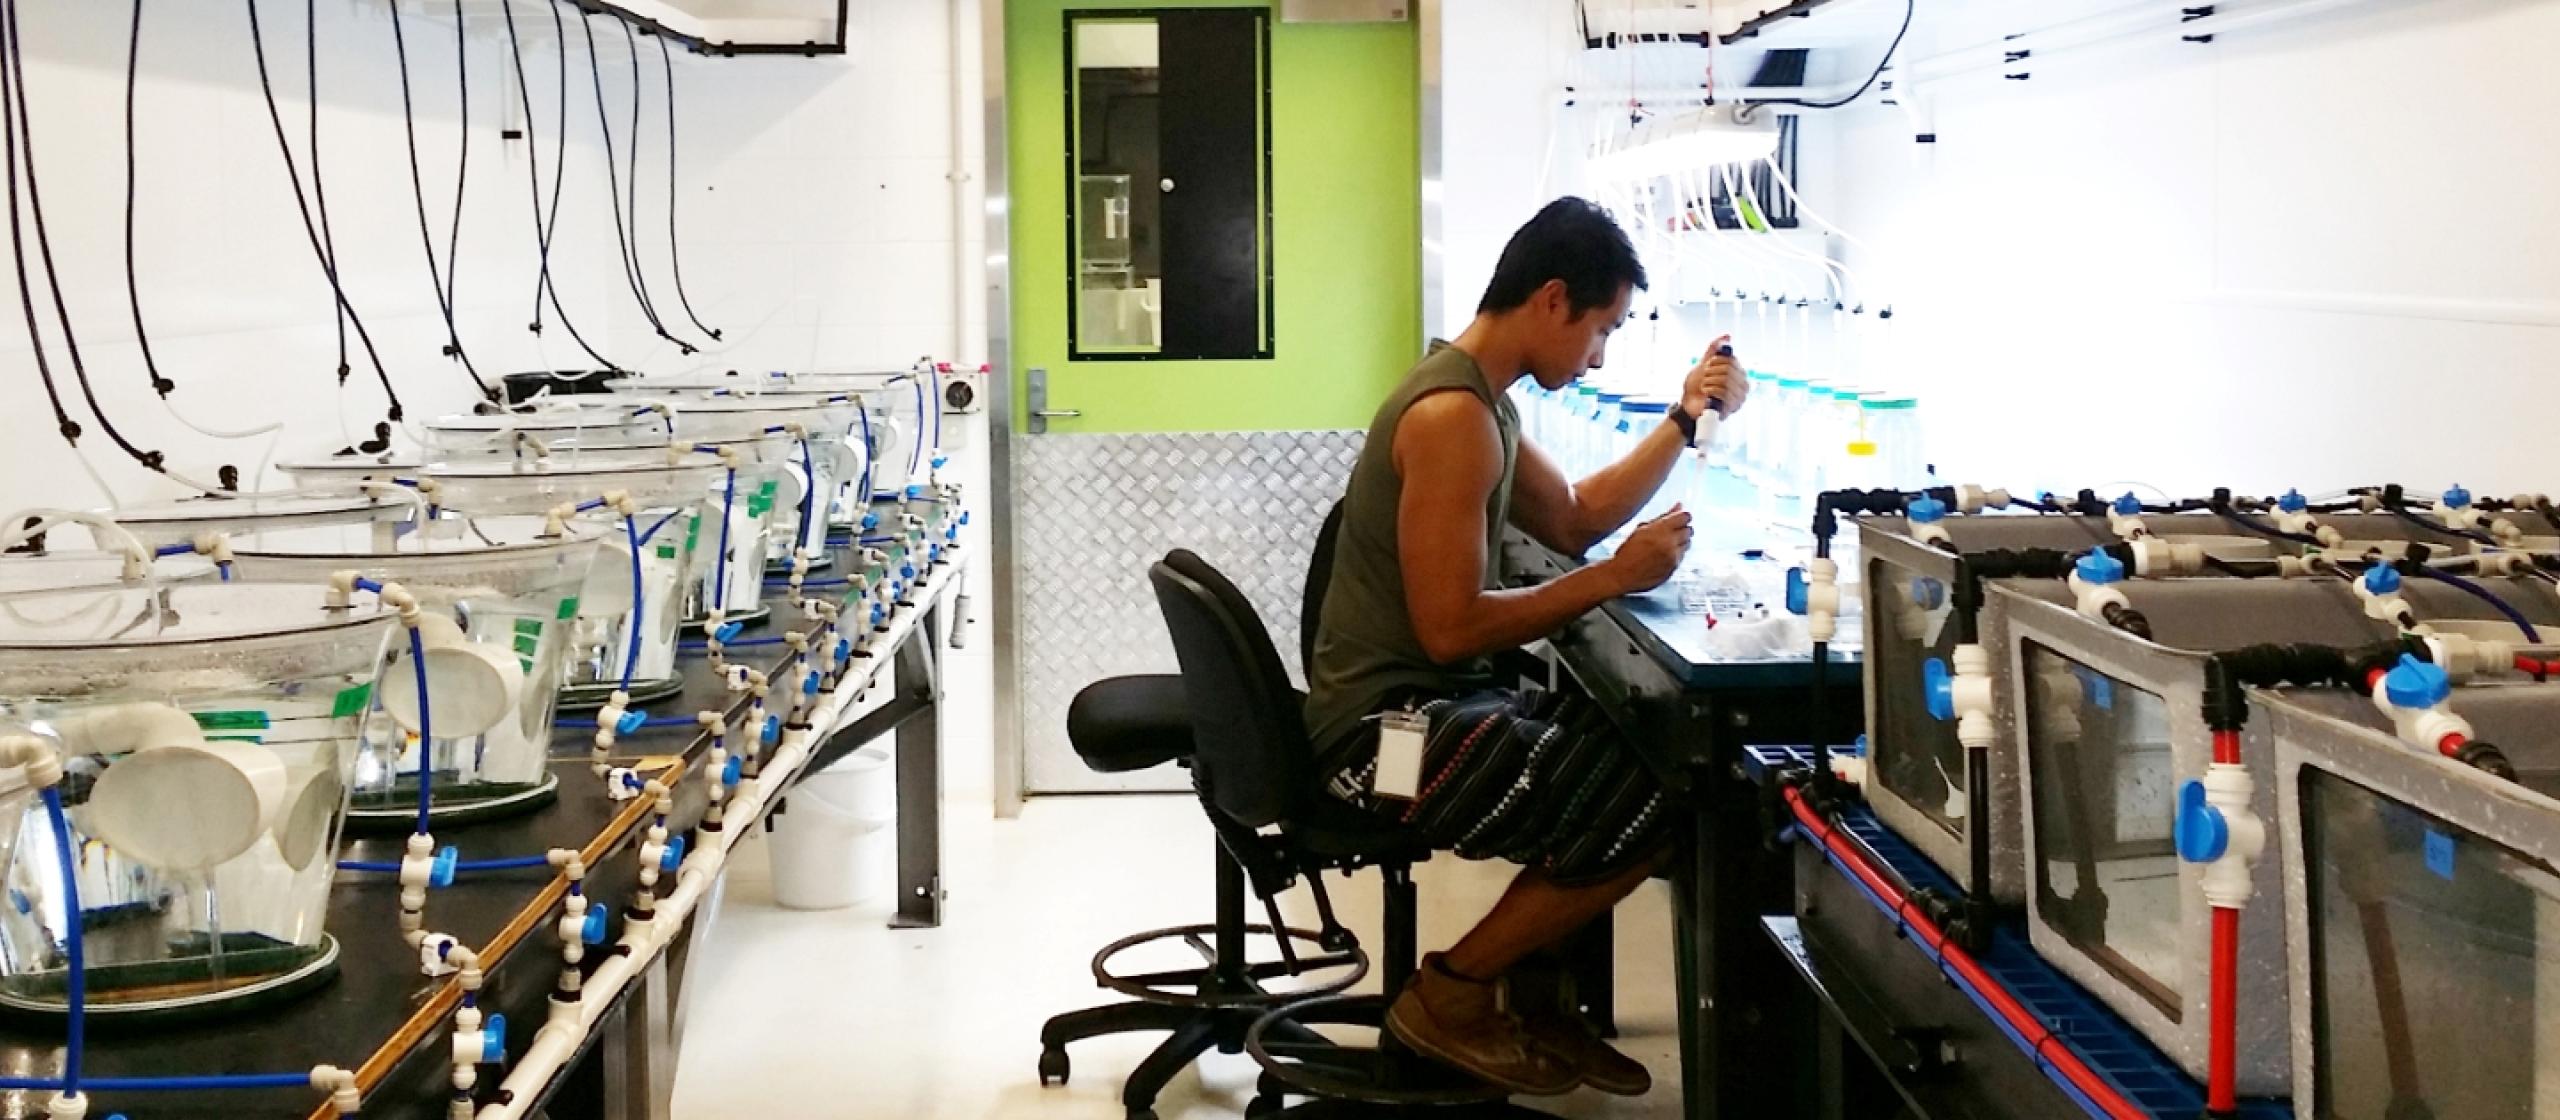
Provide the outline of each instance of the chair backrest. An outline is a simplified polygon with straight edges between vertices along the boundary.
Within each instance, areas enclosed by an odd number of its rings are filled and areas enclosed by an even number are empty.
[[[1313,684],[1314,652],[1345,514],[1343,501],[1337,500],[1326,515],[1316,539],[1302,598],[1300,639],[1301,667],[1309,683]]]
[[[1298,693],[1292,688],[1266,627],[1240,591],[1225,576],[1188,550],[1175,550],[1150,569],[1150,579],[1173,640],[1193,728],[1195,778],[1217,809],[1239,823],[1254,829],[1284,820],[1307,790],[1312,761]]]

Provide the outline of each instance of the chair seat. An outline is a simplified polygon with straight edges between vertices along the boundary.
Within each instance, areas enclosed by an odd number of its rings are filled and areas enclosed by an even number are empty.
[[[1183,680],[1179,675],[1136,675],[1103,679],[1085,687],[1072,701],[1066,722],[1071,747],[1092,770],[1105,773],[1121,773],[1145,769],[1190,756],[1195,749]]]
[[[1310,794],[1286,824],[1287,835],[1300,849],[1326,860],[1362,863],[1427,861],[1431,854],[1430,844],[1406,826],[1344,802],[1318,790]]]

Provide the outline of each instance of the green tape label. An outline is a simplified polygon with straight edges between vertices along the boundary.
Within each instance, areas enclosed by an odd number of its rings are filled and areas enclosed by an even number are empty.
[[[514,623],[512,645],[523,670],[528,673],[532,672],[545,623],[534,619],[519,619]]]
[[[372,689],[371,682],[340,691],[335,698],[332,708],[332,718],[346,718],[361,714],[370,706]]]
[[[557,611],[556,618],[561,621],[567,621],[574,618],[581,602],[577,596],[571,596],[562,600]]]
[[[208,731],[264,730],[270,726],[268,714],[262,710],[227,710],[194,713],[193,717],[201,728]]]

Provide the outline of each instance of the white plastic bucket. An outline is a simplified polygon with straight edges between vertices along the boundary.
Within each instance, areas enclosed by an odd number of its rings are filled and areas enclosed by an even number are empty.
[[[785,908],[800,910],[840,909],[882,897],[891,890],[895,879],[895,773],[889,748],[875,743],[859,749],[827,770],[808,776],[790,790],[782,810],[771,818],[768,843],[776,902]]]

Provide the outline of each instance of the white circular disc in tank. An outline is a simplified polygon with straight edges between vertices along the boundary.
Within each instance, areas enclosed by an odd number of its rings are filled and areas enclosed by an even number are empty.
[[[467,642],[426,648],[425,661],[430,719],[426,727],[439,739],[470,738],[484,733],[514,712],[523,690],[524,672],[511,652]],[[385,709],[404,730],[421,731],[417,674],[404,640],[395,639],[394,651],[380,675],[378,689]]]
[[[634,590],[631,577],[631,548],[625,532],[617,532],[599,539],[599,547],[578,597],[578,616],[592,618],[605,618],[627,614],[632,607]]]
[[[146,865],[170,870],[207,871],[247,851],[264,833],[283,803],[287,777],[284,763],[263,744],[237,741],[212,741],[199,744],[147,747],[110,763],[93,788],[83,813],[90,831],[116,851]]]
[[[346,799],[346,789],[333,770],[324,768],[315,772],[302,786],[284,810],[274,830],[280,852],[288,864],[297,871],[305,869],[322,853],[330,835],[331,824]]]

